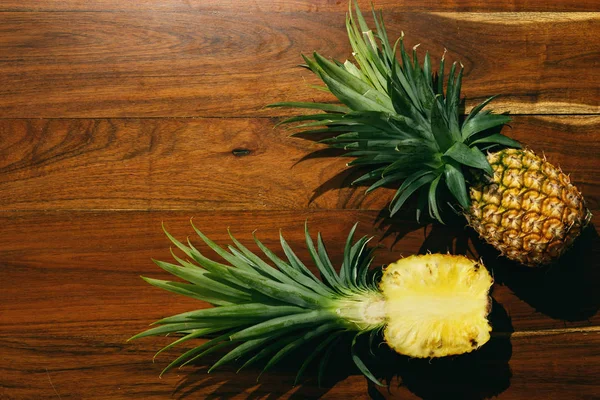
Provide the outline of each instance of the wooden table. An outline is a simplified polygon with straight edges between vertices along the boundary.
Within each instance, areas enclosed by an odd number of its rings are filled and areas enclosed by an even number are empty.
[[[291,111],[262,108],[271,102],[327,100],[327,96],[309,87],[317,80],[299,67],[301,53],[319,52],[342,61],[351,55],[344,27],[345,1],[309,0],[204,1],[200,0],[89,1],[73,0],[4,0],[0,5],[0,375],[0,399],[108,399],[327,398],[331,399],[412,398],[472,399],[497,395],[502,399],[588,399],[600,397],[599,237],[600,207],[600,11],[594,0],[419,0],[379,0],[391,37],[405,31],[407,44],[439,55],[447,48],[448,58],[465,64],[464,92],[467,108],[493,94],[500,94],[493,107],[514,114],[514,122],[504,131],[569,172],[594,213],[593,223],[558,268],[533,270],[508,264],[461,226],[418,226],[409,213],[391,221],[378,211],[391,199],[391,188],[365,196],[363,187],[349,186],[354,173],[346,169],[344,159],[317,156],[324,146],[295,138],[273,125]],[[332,253],[341,253],[345,236],[356,220],[359,234],[374,234],[383,245],[376,261],[381,264],[424,250],[480,253],[495,275],[492,341],[473,355],[433,361],[398,359],[389,367],[390,389],[373,387],[341,358],[331,366],[332,382],[319,389],[311,372],[302,386],[292,387],[295,371],[286,364],[256,381],[258,368],[235,375],[233,366],[207,375],[205,363],[174,371],[159,379],[159,372],[178,352],[163,354],[152,364],[152,354],[168,341],[155,337],[126,344],[126,339],[159,317],[207,306],[148,286],[138,276],[166,277],[149,259],[169,259],[169,243],[161,231],[161,221],[179,238],[193,233],[188,218],[220,244],[227,243],[227,226],[246,244],[255,228],[267,245],[276,246],[279,229],[307,260],[302,241],[304,221],[323,233]]]

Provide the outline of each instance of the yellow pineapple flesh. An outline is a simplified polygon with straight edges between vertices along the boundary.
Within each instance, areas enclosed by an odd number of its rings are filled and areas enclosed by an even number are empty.
[[[515,149],[506,149],[495,153],[489,154],[487,158],[494,172],[491,180],[471,187],[470,191],[471,205],[466,215],[470,225],[489,243],[498,249],[506,257],[529,266],[536,266],[550,263],[561,255],[572,243],[589,221],[590,213],[586,208],[581,194],[562,171],[529,150]]]
[[[463,256],[429,254],[408,257],[389,265],[382,276],[380,288],[385,300],[385,314],[387,318],[384,336],[389,346],[399,353],[418,358],[437,357],[466,353],[480,347],[490,339],[491,327],[487,319],[491,304],[489,295],[492,279],[488,271],[482,265]]]

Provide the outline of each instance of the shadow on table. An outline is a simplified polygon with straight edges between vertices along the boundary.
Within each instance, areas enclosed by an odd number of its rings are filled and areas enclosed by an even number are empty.
[[[600,306],[600,290],[597,285],[600,280],[600,237],[593,223],[587,226],[571,248],[554,264],[537,268],[523,266],[504,257],[494,248],[480,239],[475,231],[465,225],[464,219],[458,218],[445,225],[434,223],[420,228],[423,232],[423,243],[419,250],[421,254],[428,252],[441,253],[462,254],[472,258],[481,258],[484,264],[492,274],[496,284],[505,285],[521,299],[538,311],[552,318],[567,321],[583,321],[592,317],[597,313]],[[383,211],[378,217],[376,222],[380,230],[384,231],[384,237],[394,237],[394,244],[409,232],[414,231],[413,227],[402,222],[406,216],[397,219],[387,217],[387,212]]]
[[[322,397],[338,382],[357,372],[356,370],[347,368],[349,364],[334,355],[328,373],[328,379],[321,387],[317,384],[316,374],[307,371],[297,386],[294,386],[295,376],[299,367],[299,361],[304,356],[300,353],[282,360],[278,365],[258,378],[261,371],[262,365],[251,367],[237,374],[232,367],[226,367],[208,374],[208,366],[199,366],[197,370],[189,373],[180,381],[172,397],[179,399],[195,399],[201,391],[204,400],[228,399],[242,395],[249,400],[257,399],[266,400],[272,400],[284,397],[288,399],[317,399]],[[339,365],[346,366],[339,369]]]
[[[490,265],[494,272],[496,281],[508,287],[520,298],[529,304],[539,312],[552,318],[567,321],[584,321],[592,317],[597,313],[600,306],[600,289],[598,283],[600,279],[600,237],[594,226],[590,224],[582,233],[573,246],[554,264],[541,268],[530,268],[493,257],[482,256],[489,260]]]
[[[289,376],[274,375],[269,378],[261,377],[260,381],[256,383],[256,377],[260,371],[253,371],[255,375],[228,373],[223,372],[207,374],[206,369],[202,369],[188,375],[178,387],[172,397],[179,399],[195,399],[200,398],[208,400],[229,399],[243,395],[246,400],[272,400],[284,397],[288,399],[317,399],[323,396],[329,389],[312,387],[304,390],[304,386],[292,387],[293,381],[288,380]],[[201,398],[197,395],[202,392]]]

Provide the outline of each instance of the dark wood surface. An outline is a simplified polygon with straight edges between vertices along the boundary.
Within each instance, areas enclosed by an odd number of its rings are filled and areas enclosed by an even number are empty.
[[[243,3],[235,1],[8,1],[0,3],[0,356],[0,399],[273,399],[277,398],[382,399],[440,398],[445,399],[588,399],[600,397],[600,239],[597,229],[600,222],[600,11],[595,1],[478,1],[380,0],[374,4],[384,10],[390,35],[406,32],[407,43],[440,55],[446,46],[449,59],[461,60],[466,68],[464,88],[468,106],[492,94],[500,94],[495,108],[515,115],[505,132],[562,167],[583,193],[593,214],[592,224],[556,268],[532,270],[505,261],[462,226],[417,225],[408,211],[391,221],[380,211],[393,193],[388,188],[365,196],[363,187],[349,186],[355,174],[320,144],[288,137],[289,131],[273,127],[289,110],[264,109],[265,104],[281,100],[330,100],[308,86],[316,80],[297,66],[301,54],[315,50],[342,60],[350,56],[344,28],[345,1],[265,0]],[[179,238],[192,234],[189,219],[220,244],[228,244],[227,227],[246,245],[255,229],[263,242],[276,248],[279,230],[307,261],[302,229],[306,220],[313,232],[321,231],[338,263],[347,231],[358,221],[358,234],[374,235],[382,245],[376,261],[381,265],[425,250],[460,253],[482,258],[494,273],[493,337],[489,344],[471,355],[441,360],[382,360],[391,387],[375,388],[350,368],[342,353],[331,367],[331,381],[320,389],[312,372],[303,384],[293,388],[294,359],[256,381],[257,368],[236,375],[233,366],[207,374],[205,363],[157,376],[177,351],[151,358],[168,338],[150,338],[126,344],[126,339],[160,317],[207,306],[148,286],[138,276],[166,277],[150,260],[169,258],[169,243],[160,229],[162,221]]]

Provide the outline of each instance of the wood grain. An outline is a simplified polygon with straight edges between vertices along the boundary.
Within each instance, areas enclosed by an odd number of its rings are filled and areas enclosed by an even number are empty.
[[[245,399],[267,398],[288,399],[351,399],[387,398],[392,399],[445,398],[449,395],[459,398],[483,398],[499,394],[500,398],[523,399],[541,398],[590,399],[597,394],[600,336],[599,332],[580,332],[574,331],[545,335],[515,336],[511,338],[494,338],[480,350],[477,358],[448,360],[444,363],[413,360],[402,360],[392,372],[400,376],[391,379],[389,389],[373,387],[354,371],[348,371],[344,379],[318,387],[315,381],[315,371],[307,371],[307,380],[301,385],[293,387],[295,371],[291,366],[266,373],[256,382],[259,371],[255,366],[243,374],[236,374],[230,366],[207,375],[205,363],[166,374],[161,380],[158,376],[165,362],[166,355],[162,355],[154,364],[151,360],[156,348],[166,344],[166,339],[125,343],[126,335],[112,334],[77,336],[79,335],[11,336],[0,335],[0,344],[3,349],[3,363],[0,378],[0,396],[4,399],[77,399],[86,398],[103,399],[126,398],[162,399],[166,398]],[[331,369],[340,371],[345,368],[340,356],[332,361]]]
[[[350,171],[345,166],[347,159],[331,157],[336,154],[325,150],[324,146],[300,139],[287,137],[290,132],[275,126],[276,120],[266,119],[231,118],[225,119],[124,119],[92,120],[88,119],[30,120],[0,119],[0,210],[76,209],[181,210],[283,210],[356,208],[376,210],[383,208],[391,198],[393,189],[384,189],[369,195],[364,194],[365,187],[350,186],[351,181],[361,175],[359,171]],[[588,205],[598,218],[600,207],[600,118],[594,116],[534,117],[516,116],[506,134],[526,144],[568,173],[587,199]]]
[[[390,38],[405,32],[407,44],[439,56],[447,48],[447,61],[461,60],[465,67],[466,109],[495,93],[494,109],[515,115],[505,132],[563,168],[582,191],[594,216],[591,224],[561,261],[551,268],[529,269],[506,261],[461,223],[418,226],[410,209],[391,220],[383,209],[392,196],[392,187],[365,196],[363,187],[349,186],[360,172],[346,170],[344,158],[316,143],[296,138],[274,124],[296,111],[263,108],[266,104],[284,100],[333,101],[331,97],[309,87],[318,80],[296,65],[313,50],[342,61],[351,55],[344,26],[346,0],[255,0],[247,3],[231,0],[143,0],[132,2],[112,0],[3,0],[0,5],[0,349],[0,400],[66,399],[466,399],[592,399],[600,394],[600,234],[600,14],[596,0],[376,0],[375,7],[383,9]],[[162,368],[183,349],[171,351],[152,362],[153,353],[173,338],[150,338],[129,343],[125,340],[159,318],[209,305],[149,287],[139,276],[167,277],[150,259],[170,259],[169,242],[161,230],[162,221],[180,239],[192,234],[189,218],[220,245],[230,244],[226,227],[253,250],[252,231],[277,252],[279,230],[309,265],[302,231],[306,220],[312,232],[321,231],[338,266],[347,232],[359,221],[357,235],[376,235],[373,242],[381,245],[375,264],[385,264],[407,255],[431,251],[480,257],[494,276],[491,341],[478,351],[464,356],[433,360],[411,360],[379,350],[371,368],[391,386],[377,389],[354,370],[346,348],[340,348],[328,374],[332,379],[320,389],[313,369],[301,386],[292,387],[299,357],[292,357],[256,382],[258,368],[237,374],[232,366],[206,375],[208,361],[158,377]],[[359,0],[365,11],[371,2]]]
[[[0,12],[0,116],[20,118],[59,117],[130,117],[153,116],[208,117],[274,115],[275,111],[262,107],[275,101],[296,100],[331,100],[328,96],[309,87],[316,79],[296,66],[301,62],[300,54],[315,51],[342,60],[350,56],[344,26],[344,11],[312,13],[302,12],[278,13],[253,9],[244,11],[229,9],[217,12],[196,13],[139,11],[123,12]],[[494,94],[502,95],[496,102],[497,109],[514,113],[559,114],[600,112],[598,89],[600,85],[599,48],[595,39],[600,36],[600,18],[598,13],[410,13],[399,7],[386,11],[389,35],[396,38],[404,30],[409,47],[418,44],[439,57],[447,47],[449,61],[460,60],[466,67],[464,87],[468,107]]]
[[[342,0],[256,0],[246,3],[241,3],[236,0],[222,0],[217,2],[200,0],[140,0],[135,2],[124,2],[117,0],[96,0],[92,2],[84,0],[46,0],[42,2],[31,0],[20,1],[12,0],[4,0],[0,6],[0,11],[43,11],[47,12],[58,11],[137,11],[141,9],[163,12],[225,12],[240,10],[259,12],[318,12],[343,11],[347,10],[348,1]],[[406,12],[425,11],[475,11],[480,12],[503,11],[517,11],[521,12],[534,11],[598,11],[598,4],[593,0],[555,0],[549,1],[527,0],[515,0],[511,1],[495,0],[379,0],[375,1],[357,0],[363,10],[368,10],[372,3],[378,9],[401,9]]]
[[[566,256],[564,264],[553,269],[531,270],[523,267],[517,268],[503,260],[499,261],[489,247],[466,235],[453,233],[451,228],[419,228],[417,224],[399,226],[381,220],[375,211],[344,210],[270,211],[127,212],[56,211],[52,212],[4,212],[0,214],[0,222],[3,228],[0,238],[0,280],[3,284],[0,300],[2,333],[15,335],[43,333],[56,335],[81,334],[98,329],[103,332],[106,323],[120,333],[131,334],[162,317],[206,305],[152,288],[140,279],[140,275],[162,278],[169,276],[151,262],[151,258],[170,260],[169,242],[160,228],[163,221],[172,234],[182,239],[190,235],[198,243],[189,221],[192,216],[196,226],[221,245],[231,244],[226,227],[243,243],[258,251],[251,238],[254,230],[262,241],[283,257],[278,241],[279,230],[306,263],[312,265],[304,241],[304,221],[308,222],[313,234],[321,231],[335,265],[341,265],[343,248],[347,234],[354,223],[360,222],[357,235],[376,235],[376,241],[385,247],[379,251],[375,265],[389,264],[402,256],[430,251],[463,253],[475,257],[481,256],[488,267],[493,268],[496,284],[493,295],[500,311],[508,314],[510,321],[499,319],[497,329],[503,332],[589,327],[597,325],[599,271],[590,262],[600,256],[600,238],[596,235],[585,235],[571,254]],[[26,294],[19,282],[28,282]],[[527,301],[515,296],[525,292]]]

